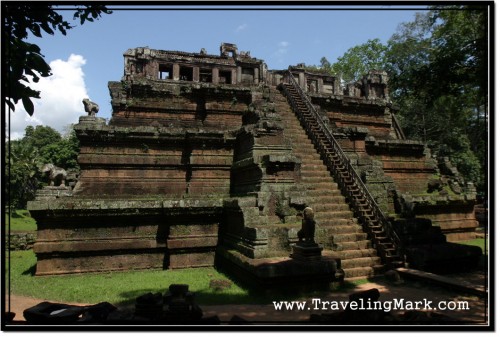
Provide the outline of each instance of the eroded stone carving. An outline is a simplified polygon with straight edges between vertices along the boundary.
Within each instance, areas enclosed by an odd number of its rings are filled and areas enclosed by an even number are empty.
[[[303,242],[314,243],[315,226],[316,222],[314,219],[314,212],[312,208],[310,207],[306,207],[303,212],[302,228],[298,232],[298,237],[300,242]]]
[[[65,186],[65,181],[67,176],[67,172],[63,169],[56,166],[50,163],[45,165],[44,165],[42,169],[42,173],[48,178],[49,182],[49,186]]]
[[[96,113],[98,113],[99,109],[99,107],[97,103],[91,101],[87,98],[86,98],[82,100],[82,102],[84,106],[85,111],[87,112],[90,117],[95,117]]]

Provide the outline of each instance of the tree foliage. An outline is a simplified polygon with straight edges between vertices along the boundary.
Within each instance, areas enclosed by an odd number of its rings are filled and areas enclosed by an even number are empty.
[[[33,98],[40,98],[40,92],[33,89],[29,86],[30,80],[36,84],[41,78],[51,76],[51,68],[45,61],[38,45],[24,41],[30,32],[37,37],[41,38],[43,32],[52,35],[57,31],[66,36],[67,31],[75,27],[65,20],[63,16],[56,11],[53,5],[34,2],[2,2],[2,10],[4,15],[3,38],[5,45],[3,56],[3,66],[6,71],[3,87],[5,102],[11,109],[15,111],[15,105],[21,100],[25,109],[29,115],[33,115],[34,111]],[[89,4],[75,7],[73,19],[79,20],[81,25],[87,21],[91,22],[100,17],[103,13],[108,14],[112,13],[104,5]]]
[[[385,54],[387,47],[381,43],[379,39],[372,39],[361,45],[350,48],[343,56],[339,57],[337,61],[330,66],[330,71],[340,77],[344,81],[351,82],[359,78],[364,74],[373,69],[381,69],[385,64]]]
[[[408,138],[425,141],[435,154],[449,157],[467,179],[476,183],[481,191],[484,187],[484,172],[486,165],[486,144],[488,76],[488,60],[487,45],[488,41],[487,10],[485,6],[447,6],[432,6],[428,11],[417,13],[413,21],[400,24],[398,29],[385,45],[376,39],[350,49],[331,66],[331,72],[347,81],[355,80],[371,69],[382,69],[388,71],[391,96],[392,101],[400,106],[400,118],[403,129]]]
[[[485,8],[466,6],[448,6],[444,7],[432,7],[427,13],[418,15],[413,22],[402,24],[397,33],[388,41],[387,63],[394,101],[402,107],[400,116],[406,134],[426,142],[436,154],[449,157],[469,181],[475,181],[481,191],[483,187],[486,156],[487,66],[487,13]]]
[[[39,185],[39,168],[41,163],[36,149],[30,145],[21,141],[17,140],[7,143],[6,148],[9,162],[5,167],[5,176],[9,178],[6,185],[9,205],[18,208],[24,208],[28,200],[32,200]]]
[[[25,135],[22,139],[10,141],[6,143],[6,149],[8,161],[5,170],[5,176],[8,177],[8,190],[9,202],[13,207],[20,208],[25,208],[27,201],[32,200],[35,196],[37,189],[41,188],[46,182],[41,173],[41,169],[44,164],[51,163],[55,165],[67,169],[78,169],[77,157],[79,150],[79,143],[74,131],[70,132],[66,137],[62,137],[58,132],[50,127],[40,125],[35,127],[29,126],[25,128]]]

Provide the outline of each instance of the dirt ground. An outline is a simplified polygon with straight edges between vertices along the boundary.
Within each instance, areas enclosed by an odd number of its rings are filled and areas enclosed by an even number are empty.
[[[472,325],[482,325],[488,323],[488,313],[487,298],[458,292],[438,286],[414,281],[406,281],[402,284],[396,284],[381,277],[369,283],[360,285],[346,291],[331,293],[320,299],[322,302],[347,301],[351,293],[377,288],[380,293],[379,301],[391,301],[403,299],[405,301],[432,301],[432,305],[436,306],[439,301],[446,301],[456,303],[460,301],[466,301],[470,310],[438,310],[433,312],[446,315],[451,318],[465,321]],[[336,312],[329,309],[324,311],[322,305],[313,306],[313,299],[304,298],[310,310],[275,310],[273,304],[263,305],[201,305],[205,317],[217,315],[222,322],[228,322],[236,315],[242,319],[254,323],[265,322],[279,324],[293,323],[299,321],[307,322],[312,314],[322,314]],[[23,311],[45,300],[12,295],[10,301],[10,311],[16,313],[14,321],[23,321]],[[456,275],[457,278],[467,278],[469,282],[474,281],[484,285],[484,275]],[[75,305],[89,305],[89,303],[67,303]],[[324,307],[330,308],[330,303]],[[8,311],[9,304],[5,303]],[[8,295],[5,301],[9,300]]]

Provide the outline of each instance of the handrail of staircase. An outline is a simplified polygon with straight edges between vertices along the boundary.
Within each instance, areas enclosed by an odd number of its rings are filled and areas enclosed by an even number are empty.
[[[386,233],[393,243],[401,258],[404,258],[401,254],[401,241],[399,237],[392,227],[392,226],[383,213],[380,208],[352,165],[349,158],[347,157],[337,141],[334,137],[332,132],[321,117],[318,111],[312,104],[310,100],[304,92],[293,76],[293,75],[289,69],[287,73],[290,84],[292,84],[297,92],[305,103],[316,119],[323,133],[328,139],[333,146],[336,152],[340,157],[345,166],[366,198],[369,204],[371,209],[375,212],[376,216],[382,225]],[[329,156],[325,155],[325,159],[328,161],[330,166],[334,168],[334,163],[330,162]],[[290,99],[295,110],[298,111],[292,99]],[[313,132],[313,136],[318,143],[319,141]],[[299,115],[300,119],[304,118],[300,113]],[[319,147],[321,152],[325,151],[320,147]]]
[[[396,132],[398,139],[406,139],[405,135],[403,131],[395,114],[393,113],[391,113],[392,125]]]

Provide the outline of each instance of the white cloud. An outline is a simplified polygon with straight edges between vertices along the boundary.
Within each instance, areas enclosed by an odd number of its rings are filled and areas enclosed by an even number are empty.
[[[245,23],[240,25],[236,28],[235,33],[237,33],[246,29],[249,26]]]
[[[281,41],[279,44],[279,45],[281,48],[285,48],[289,46],[289,42],[285,41]]]
[[[29,125],[46,125],[55,129],[60,132],[64,131],[68,124],[77,123],[79,116],[85,115],[82,99],[88,97],[87,91],[84,80],[84,73],[82,68],[86,61],[81,55],[71,54],[66,62],[60,59],[50,62],[50,66],[52,70],[52,76],[43,78],[37,83],[30,83],[31,88],[41,91],[39,99],[32,99],[35,108],[33,117],[29,116],[23,107],[22,102],[19,101],[14,112],[11,113],[11,139],[21,138],[24,134],[25,127]]]

